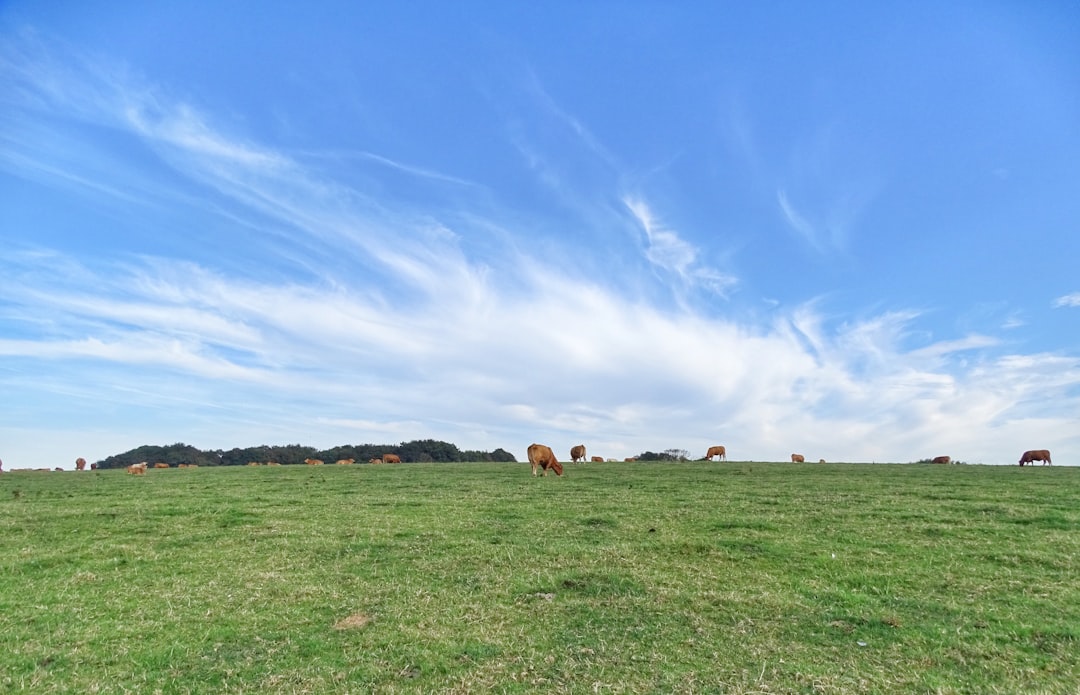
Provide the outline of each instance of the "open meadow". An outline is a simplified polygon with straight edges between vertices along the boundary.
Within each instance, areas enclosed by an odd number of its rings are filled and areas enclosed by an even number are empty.
[[[247,467],[152,470],[138,477],[119,471],[0,474],[0,691],[35,693],[989,693],[1077,693],[1080,689],[1080,468],[687,462],[567,464],[565,477],[532,478],[524,463]]]

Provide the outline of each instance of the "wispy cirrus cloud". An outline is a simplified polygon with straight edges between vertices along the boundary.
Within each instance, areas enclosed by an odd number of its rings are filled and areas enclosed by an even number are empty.
[[[777,201],[784,218],[790,227],[812,246],[818,249],[822,248],[822,243],[819,230],[792,205],[785,190],[777,190]]]
[[[850,237],[856,230],[860,219],[876,197],[879,177],[867,160],[872,160],[871,148],[859,145],[856,138],[838,124],[829,124],[796,138],[790,146],[785,164],[776,168],[780,173],[775,176],[781,183],[775,187],[776,200],[782,217],[790,228],[819,253],[846,252]]]
[[[666,226],[659,220],[645,201],[636,197],[624,197],[623,202],[638,224],[644,235],[645,243],[645,256],[650,263],[659,268],[676,276],[684,282],[703,286],[719,295],[724,295],[738,280],[732,275],[723,274],[705,266],[700,262],[698,249],[684,239],[674,230]]]
[[[346,179],[245,133],[230,133],[213,114],[100,65],[79,74],[34,70],[5,74],[19,85],[7,117],[23,123],[43,114],[103,125],[144,147],[130,159],[154,157],[155,189],[191,187],[175,199],[206,190],[226,229],[244,241],[222,249],[174,239],[168,255],[131,251],[119,258],[76,249],[0,248],[0,277],[17,278],[0,297],[0,318],[12,336],[0,340],[0,386],[23,418],[69,418],[95,428],[117,427],[216,447],[296,440],[317,445],[429,436],[450,439],[467,448],[511,447],[520,456],[529,441],[589,438],[591,448],[621,456],[669,446],[697,449],[720,440],[746,458],[782,457],[795,448],[832,460],[904,459],[948,445],[993,463],[1027,431],[1028,405],[1050,391],[1067,407],[1075,403],[1080,367],[1075,359],[1044,355],[999,355],[992,337],[977,335],[938,341],[912,339],[919,312],[902,310],[837,322],[811,302],[757,321],[663,306],[606,278],[577,273],[579,260],[549,251],[559,244],[548,220],[514,206],[447,210],[444,204],[402,203],[375,198]],[[573,195],[573,186],[552,182],[571,202],[559,211],[582,226],[613,218],[634,225],[636,244],[665,287],[703,287],[723,297],[737,279],[710,269],[698,248],[663,219],[644,194],[626,195],[617,170],[595,137],[563,112],[559,118],[596,158],[590,194]],[[87,161],[60,159],[47,130],[29,130],[18,156],[5,159],[8,173],[59,187],[78,180],[89,196],[137,199],[147,193],[106,179],[91,187]],[[785,218],[813,244],[827,238],[781,191],[777,199]],[[582,246],[579,252],[614,277],[633,270],[611,264],[609,248]],[[459,188],[462,182],[420,165],[380,165]],[[541,168],[554,177],[575,167],[547,151]],[[43,387],[67,398],[35,401]],[[128,210],[150,229],[152,224],[136,204]]]

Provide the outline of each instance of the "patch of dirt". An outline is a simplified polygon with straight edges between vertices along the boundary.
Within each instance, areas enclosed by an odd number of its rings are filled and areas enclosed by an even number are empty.
[[[371,616],[361,613],[356,613],[338,621],[333,627],[337,630],[359,629],[367,625],[372,620]]]

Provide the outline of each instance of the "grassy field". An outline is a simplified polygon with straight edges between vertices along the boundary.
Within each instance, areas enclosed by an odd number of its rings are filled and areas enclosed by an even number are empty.
[[[897,693],[1080,693],[1080,468],[694,462],[567,465],[567,476],[533,479],[526,464],[433,464],[152,470],[143,478],[112,471],[0,474],[0,691],[36,693]]]

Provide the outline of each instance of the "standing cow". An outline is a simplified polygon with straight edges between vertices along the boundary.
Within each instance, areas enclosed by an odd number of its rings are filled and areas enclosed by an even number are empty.
[[[78,457],[75,462],[76,470],[79,471],[84,471],[86,466],[86,461],[83,457]]]
[[[527,451],[532,470],[532,475],[536,477],[538,467],[543,468],[543,475],[546,477],[549,468],[555,471],[557,476],[563,475],[563,466],[559,463],[550,447],[543,445],[534,443],[529,446]]]
[[[584,444],[580,444],[572,447],[570,451],[572,462],[577,463],[584,463],[586,455],[586,448]]]
[[[805,459],[804,455],[792,453],[791,456],[791,461],[794,463],[804,463]]]
[[[1044,465],[1052,465],[1050,453],[1048,450],[1030,450],[1024,452],[1019,462],[1021,467],[1027,464],[1034,464],[1035,461],[1042,461]]]
[[[383,462],[388,464],[395,463],[401,464],[401,460],[399,455],[393,454],[384,454],[382,457]]]
[[[720,445],[716,446],[712,446],[707,449],[706,460],[712,460],[714,456],[719,456],[721,460],[726,460],[726,450],[724,446]]]
[[[951,456],[937,456],[932,459],[931,464],[951,464]]]

